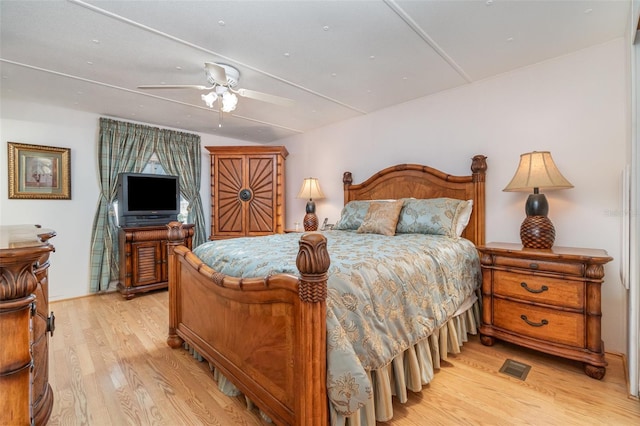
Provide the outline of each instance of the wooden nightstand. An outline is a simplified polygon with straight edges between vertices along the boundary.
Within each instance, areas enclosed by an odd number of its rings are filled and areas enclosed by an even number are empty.
[[[479,247],[483,277],[482,291],[483,311],[480,330],[482,343],[490,347],[497,338],[547,353],[583,362],[586,375],[598,379],[604,377],[607,365],[604,355],[604,345],[601,339],[601,287],[604,277],[604,265],[613,259],[603,250],[557,247],[547,250],[523,249],[520,244],[492,243]]]

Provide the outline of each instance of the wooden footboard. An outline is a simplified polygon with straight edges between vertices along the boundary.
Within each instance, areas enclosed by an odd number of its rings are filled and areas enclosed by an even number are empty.
[[[301,277],[279,274],[264,278],[241,279],[224,275],[210,268],[180,243],[185,239],[181,223],[173,222],[168,225],[169,315],[169,334],[167,342],[173,348],[181,347],[185,341],[217,368],[277,424],[290,425],[327,426],[326,359],[326,316],[327,272],[330,263],[325,237],[320,234],[302,234],[296,263]]]

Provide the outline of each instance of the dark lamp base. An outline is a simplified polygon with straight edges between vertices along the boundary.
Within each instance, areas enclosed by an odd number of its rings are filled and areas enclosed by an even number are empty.
[[[522,223],[520,230],[520,235],[523,247],[537,249],[549,249],[553,246],[555,239],[555,229],[552,223],[547,216],[527,216]]]
[[[303,221],[304,230],[307,231],[316,231],[318,228],[318,219],[315,213],[307,213],[304,218]]]

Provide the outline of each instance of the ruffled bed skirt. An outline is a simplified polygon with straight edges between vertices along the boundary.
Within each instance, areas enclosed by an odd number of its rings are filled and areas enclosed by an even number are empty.
[[[408,399],[407,391],[420,392],[425,384],[430,383],[434,376],[434,370],[439,369],[441,361],[446,360],[450,353],[456,354],[467,340],[467,334],[477,334],[481,316],[479,298],[474,293],[444,325],[427,338],[418,342],[393,359],[391,363],[380,369],[368,372],[373,389],[373,397],[367,405],[348,417],[339,413],[330,405],[330,420],[332,426],[375,426],[377,421],[389,421],[393,416],[393,396],[399,403],[405,403]],[[210,364],[215,379],[221,392],[229,396],[237,396],[242,393]],[[202,357],[185,343],[185,349],[189,350],[197,360],[203,361]],[[260,411],[262,417],[269,422],[269,418]],[[252,402],[246,398],[249,407],[253,406]]]

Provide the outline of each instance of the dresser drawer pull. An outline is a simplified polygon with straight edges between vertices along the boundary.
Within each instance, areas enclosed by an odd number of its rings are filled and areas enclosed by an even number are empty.
[[[50,333],[50,336],[53,336],[55,328],[55,316],[53,312],[51,312],[49,317],[47,318],[46,325],[46,331]]]
[[[523,314],[523,315],[520,316],[522,320],[526,322],[529,325],[533,327],[541,327],[545,325],[548,325],[548,320],[544,319],[542,319],[540,323],[535,323],[528,320],[527,316]]]
[[[531,293],[542,293],[549,290],[549,288],[545,285],[544,285],[538,290],[530,288],[528,286],[526,282],[521,282],[521,287],[522,287],[526,290]]]
[[[532,269],[537,269],[539,268],[539,264],[535,263],[530,263],[529,267]]]

